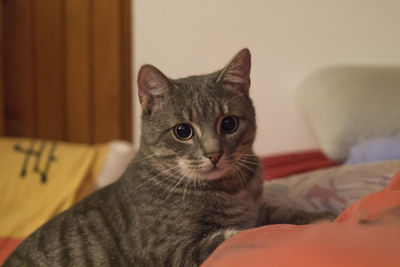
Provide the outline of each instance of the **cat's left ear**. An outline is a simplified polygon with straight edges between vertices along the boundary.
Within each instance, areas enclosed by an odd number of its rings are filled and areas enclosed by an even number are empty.
[[[249,49],[245,48],[237,53],[233,58],[225,67],[221,72],[217,78],[217,82],[234,88],[238,88],[242,93],[247,94],[249,93],[250,83],[251,56]]]
[[[150,111],[155,108],[153,107],[161,103],[157,103],[156,99],[166,94],[168,90],[171,85],[171,81],[157,68],[148,64],[141,67],[139,71],[138,78],[138,89],[139,99],[144,111],[150,112]]]

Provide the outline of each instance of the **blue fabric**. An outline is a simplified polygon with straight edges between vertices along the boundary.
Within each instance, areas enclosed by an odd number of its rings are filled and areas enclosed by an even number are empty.
[[[354,164],[358,164],[362,163],[380,161],[400,159],[400,132],[396,136],[389,138],[380,138],[372,139],[362,143],[356,145],[351,148],[349,157],[345,163],[349,165]]]

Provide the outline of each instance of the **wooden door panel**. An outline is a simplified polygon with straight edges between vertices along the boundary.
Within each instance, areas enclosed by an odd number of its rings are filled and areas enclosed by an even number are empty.
[[[121,60],[121,93],[120,97],[121,101],[121,107],[120,111],[121,121],[121,138],[125,140],[132,140],[132,116],[133,112],[132,105],[132,85],[131,50],[132,42],[131,19],[131,14],[132,10],[131,5],[131,0],[121,0],[120,26],[121,50],[120,56]]]
[[[37,97],[36,101],[37,109],[37,135],[43,138],[56,139],[65,139],[66,120],[65,107],[64,68],[64,31],[63,0],[41,0],[39,1],[34,1],[35,35],[34,51],[36,58],[36,63],[35,67],[36,71],[36,83]]]
[[[121,86],[120,77],[120,47],[119,24],[119,1],[100,0],[96,0],[96,4],[93,8],[93,46],[94,90],[94,142],[103,142],[115,136],[121,136],[120,126],[120,90]],[[107,109],[103,108],[108,105]]]
[[[66,103],[67,107],[66,111],[67,129],[67,140],[72,141],[90,143],[93,139],[93,134],[91,130],[93,126],[91,123],[93,114],[91,112],[93,105],[93,94],[91,80],[90,66],[91,62],[90,49],[92,39],[90,33],[90,0],[68,0],[66,4],[66,49],[65,53],[66,59]]]
[[[31,1],[21,0],[14,0],[12,1],[3,1],[3,11],[4,23],[3,27],[4,35],[4,57],[3,61],[4,71],[4,112],[5,134],[15,136],[36,136],[35,113],[35,102],[34,73],[33,41],[34,29],[32,25],[33,19]]]
[[[3,16],[2,5],[2,1],[0,1],[0,136],[5,134],[4,133],[4,101],[3,76]]]
[[[131,94],[131,41],[130,0],[3,0],[5,50],[4,67],[4,127],[6,135],[34,137],[91,143],[105,142],[114,139],[131,140],[132,113]]]

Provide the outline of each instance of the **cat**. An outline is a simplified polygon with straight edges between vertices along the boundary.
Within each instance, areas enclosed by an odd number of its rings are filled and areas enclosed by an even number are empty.
[[[252,147],[256,132],[255,109],[249,96],[251,57],[249,49],[241,49],[223,69],[206,75],[191,76],[183,79],[170,79],[152,65],[142,65],[138,75],[138,92],[142,110],[142,129],[139,151],[118,181],[95,192],[66,211],[56,216],[41,227],[25,240],[7,259],[4,266],[199,266],[217,246],[241,230],[271,223],[307,223],[326,215],[310,213],[274,206],[270,203],[263,203],[263,181],[261,164]]]

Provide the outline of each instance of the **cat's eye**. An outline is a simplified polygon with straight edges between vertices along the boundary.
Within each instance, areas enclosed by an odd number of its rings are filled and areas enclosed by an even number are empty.
[[[238,119],[236,117],[232,116],[227,116],[223,118],[220,125],[221,131],[221,132],[225,134],[229,134],[234,132],[238,129],[239,123]]]
[[[174,127],[174,133],[177,138],[181,140],[189,140],[193,135],[193,129],[191,125],[186,123],[182,123],[177,125]]]

